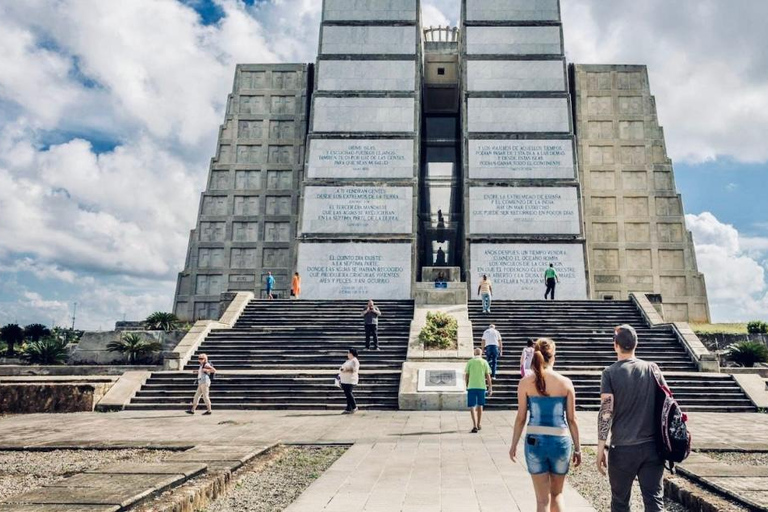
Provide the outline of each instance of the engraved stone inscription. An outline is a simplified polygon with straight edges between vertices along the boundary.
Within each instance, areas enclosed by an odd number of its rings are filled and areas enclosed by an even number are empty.
[[[572,140],[469,140],[469,156],[470,178],[477,179],[564,179],[573,178],[575,174],[574,168]]]
[[[485,273],[493,284],[494,298],[501,299],[523,300],[538,299],[543,296],[545,288],[544,271],[552,263],[557,270],[561,281],[557,288],[558,296],[565,300],[577,300],[586,299],[586,282],[583,246],[578,244],[472,244],[471,249],[471,288],[476,287]]]
[[[310,152],[308,170],[308,177],[313,178],[411,178],[414,174],[414,143],[410,140],[367,140],[363,139],[345,140],[317,140],[310,141]]]
[[[302,297],[309,299],[357,299],[361,300],[374,299],[411,299],[411,273],[412,248],[410,243],[302,243],[299,247],[298,263],[297,268],[302,277]]]
[[[577,192],[575,187],[520,187],[516,188],[484,187],[471,187],[470,192],[470,234],[580,234],[580,225]]]
[[[302,227],[304,233],[412,233],[413,189],[409,187],[316,187],[306,187],[305,194]]]

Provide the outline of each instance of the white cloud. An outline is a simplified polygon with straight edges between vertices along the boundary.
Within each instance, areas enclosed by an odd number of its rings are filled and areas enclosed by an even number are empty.
[[[705,275],[710,306],[713,320],[718,322],[735,321],[745,321],[759,318],[768,319],[768,284],[765,279],[768,274],[764,266],[768,258],[768,251],[748,251],[757,247],[768,248],[768,240],[761,240],[757,244],[754,239],[740,239],[738,231],[732,226],[721,222],[708,211],[698,215],[686,215],[686,222],[693,235],[699,269]],[[746,250],[742,247],[742,243],[747,246]]]

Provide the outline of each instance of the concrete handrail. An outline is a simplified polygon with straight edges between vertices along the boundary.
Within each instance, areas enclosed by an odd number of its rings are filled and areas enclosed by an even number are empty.
[[[180,370],[187,364],[198,348],[212,330],[227,329],[232,329],[248,304],[254,297],[253,292],[238,292],[219,320],[200,320],[196,322],[187,334],[179,343],[176,348],[164,358],[164,370]]]
[[[700,371],[720,373],[719,361],[716,354],[711,353],[694,332],[688,323],[682,322],[666,322],[654,307],[645,294],[639,293],[630,293],[630,299],[639,309],[647,325],[652,328],[666,326],[670,326],[678,339],[698,366]]]

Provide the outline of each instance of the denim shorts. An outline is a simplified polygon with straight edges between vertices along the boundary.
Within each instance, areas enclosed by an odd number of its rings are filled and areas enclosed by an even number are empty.
[[[485,406],[486,400],[486,390],[482,389],[467,389],[467,405],[471,408],[477,406]]]
[[[572,439],[568,436],[532,435],[526,435],[524,439],[526,463],[530,474],[535,475],[549,473],[557,475],[565,475],[569,472],[572,450]]]

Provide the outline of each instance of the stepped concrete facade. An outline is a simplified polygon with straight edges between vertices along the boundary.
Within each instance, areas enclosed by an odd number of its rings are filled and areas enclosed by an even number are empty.
[[[655,294],[668,321],[707,321],[709,314],[704,278],[697,270],[696,258],[644,66],[566,64],[559,0],[462,0],[460,27],[422,28],[420,0],[324,0],[316,64],[239,65],[196,224],[191,234],[186,264],[179,276],[174,311],[185,320],[216,318],[231,291],[250,291],[263,298],[267,271],[276,276],[278,297],[287,298],[293,272],[300,272],[304,299],[409,300],[457,304],[472,295],[483,273],[494,282],[495,299],[528,300],[544,298],[543,270],[552,262],[561,276],[557,298],[571,300],[627,300],[631,292]],[[442,270],[445,283],[435,286]]]

